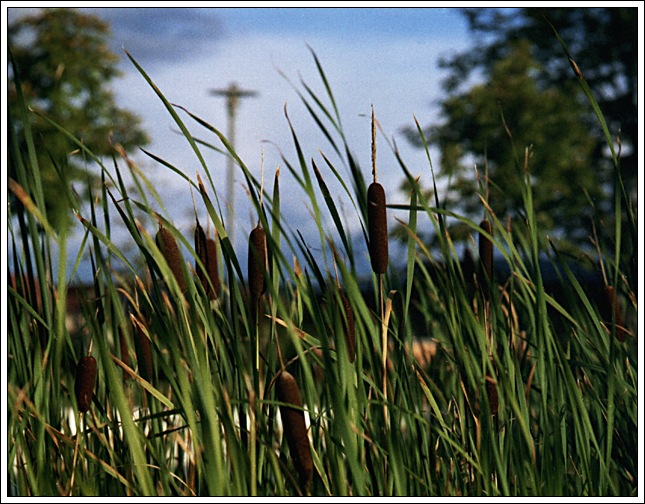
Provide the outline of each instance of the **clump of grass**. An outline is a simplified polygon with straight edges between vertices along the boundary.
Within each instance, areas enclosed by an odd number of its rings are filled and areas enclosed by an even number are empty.
[[[360,217],[363,230],[358,239],[352,237],[319,170],[303,161],[308,158],[290,122],[297,162],[284,155],[284,166],[308,198],[320,243],[291,228],[281,212],[277,176],[272,197],[254,192],[260,185],[219,130],[190,113],[190,117],[216,135],[242,171],[263,227],[249,235],[249,265],[245,271],[221,221],[216,187],[211,180],[211,201],[198,174],[196,183],[172,164],[150,155],[199,191],[215,231],[218,255],[210,253],[208,236],[198,229],[193,246],[171,227],[153,185],[133,163],[126,162],[134,189],[124,183],[120,159],[109,170],[77,139],[78,149],[100,165],[104,179],[99,196],[76,210],[84,234],[74,268],[86,252],[93,257],[94,292],[84,301],[81,325],[72,334],[65,325],[69,228],[57,235],[48,224],[37,163],[29,155],[36,147],[29,135],[28,109],[23,107],[24,125],[10,129],[11,168],[18,180],[10,186],[22,207],[10,206],[9,233],[15,278],[8,286],[8,434],[8,476],[12,495],[234,495],[417,496],[634,495],[638,489],[637,432],[638,364],[634,337],[619,344],[605,331],[615,321],[615,331],[632,320],[636,300],[619,256],[607,260],[614,285],[630,303],[620,306],[610,294],[601,310],[565,264],[567,305],[546,290],[542,277],[543,240],[535,220],[529,176],[524,182],[526,230],[505,229],[489,211],[490,226],[479,224],[439,205],[435,190],[435,206],[394,148],[393,152],[410,184],[410,200],[386,204],[384,194],[373,196],[343,131],[331,88],[316,58],[328,99],[317,96],[307,85],[300,96],[334,151],[322,158]],[[491,296],[480,310],[467,289],[470,266],[460,267],[446,221],[453,218],[495,242],[510,275],[484,270],[481,285],[497,274],[499,296]],[[67,420],[74,408],[74,368],[80,339],[75,334],[91,334],[101,386],[93,386],[95,408],[83,418],[83,430]],[[407,211],[407,261],[398,265],[386,260],[387,220],[373,212],[371,205]],[[201,147],[163,94],[137,65],[182,132],[210,181]],[[336,250],[323,223],[326,204],[345,253],[331,289],[328,252]],[[126,368],[133,380],[124,383],[117,366],[128,357],[115,338],[120,327],[136,347],[137,369]],[[135,251],[128,255],[112,238],[116,219],[126,228]],[[369,270],[362,245],[381,244],[377,267]],[[434,226],[437,246],[431,248],[417,232],[423,220]],[[215,257],[223,264],[221,292],[207,266]],[[187,274],[179,246],[196,259],[195,278]],[[424,362],[414,354],[421,337],[431,350],[432,360]],[[269,291],[272,296],[260,318],[247,315]],[[380,307],[372,302],[373,273],[378,274]],[[21,151],[16,135],[26,136],[31,148]],[[206,291],[205,280],[217,290],[217,304]],[[284,447],[279,439],[278,410],[284,425]],[[344,335],[349,359],[338,357]],[[370,231],[369,221],[380,221],[380,233]],[[158,228],[157,245],[145,230]],[[360,278],[356,264],[366,265],[366,278]],[[268,395],[275,368],[275,398]],[[481,415],[486,400],[492,415]],[[314,173],[323,198],[314,190]],[[59,257],[59,274],[51,268]]]

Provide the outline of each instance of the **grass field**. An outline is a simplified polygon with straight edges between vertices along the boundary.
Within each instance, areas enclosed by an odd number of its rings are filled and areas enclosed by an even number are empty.
[[[86,157],[101,166],[102,185],[92,189],[89,210],[74,213],[85,233],[79,250],[69,245],[70,229],[52,230],[48,219],[25,105],[23,127],[9,132],[10,159],[18,176],[8,186],[17,203],[9,208],[8,239],[13,280],[8,287],[7,375],[8,379],[8,492],[10,496],[294,495],[337,496],[636,496],[638,491],[638,360],[636,283],[620,254],[621,242],[636,232],[635,211],[624,190],[617,192],[612,243],[598,243],[594,266],[607,286],[606,298],[589,291],[572,270],[572,262],[536,226],[527,161],[523,162],[525,221],[508,228],[505,216],[491,214],[482,184],[482,220],[470,221],[428,196],[402,158],[398,166],[410,185],[409,201],[386,208],[401,213],[406,261],[371,274],[365,286],[356,275],[371,259],[355,251],[356,240],[372,243],[372,254],[384,254],[383,229],[373,231],[368,196],[372,167],[359,166],[345,141],[330,84],[316,58],[326,95],[318,96],[305,87],[299,96],[327,137],[334,157],[304,152],[293,127],[293,160],[285,154],[281,175],[267,176],[267,190],[218,130],[193,113],[172,106],[133,58],[132,62],[145,79],[194,150],[201,169],[194,179],[160,158],[158,164],[181,175],[207,213],[195,216],[204,232],[174,227],[173,215],[156,212],[158,195],[150,178],[123,159],[100,160],[75,139]],[[182,117],[202,125],[235,157],[262,229],[250,241],[238,238],[235,246],[248,248],[248,262],[241,261],[224,228],[218,194],[200,150],[208,148],[191,137]],[[281,181],[290,176],[305,194],[319,241],[311,244],[289,226],[281,210]],[[80,323],[74,331],[67,327],[67,300],[71,286],[66,266],[90,255],[95,283],[83,300]],[[446,229],[449,219],[466,223],[480,252],[467,269]],[[542,271],[545,261],[561,273],[557,297],[545,289]],[[112,238],[116,227],[125,227],[137,253],[126,256]],[[351,237],[340,208],[354,209],[364,234]],[[438,247],[429,250],[417,233],[421,222],[433,224]],[[485,260],[493,249],[508,273],[502,276]],[[326,188],[332,180],[344,189],[342,202]],[[91,354],[97,366],[87,362],[77,374],[77,363]],[[322,227],[323,217],[333,220],[333,232]],[[623,188],[615,154],[617,188]],[[596,110],[594,99],[580,76],[582,85]],[[29,149],[20,151],[18,134]],[[397,224],[388,216],[389,232]],[[79,203],[70,189],[69,201]]]

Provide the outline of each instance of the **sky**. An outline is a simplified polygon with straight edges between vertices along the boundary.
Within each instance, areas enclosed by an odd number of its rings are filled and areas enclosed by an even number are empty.
[[[118,105],[137,113],[152,142],[145,149],[177,167],[194,180],[198,171],[205,178],[200,162],[155,93],[124,52],[131,54],[169,101],[178,104],[228,134],[226,100],[208,91],[227,87],[234,82],[257,95],[240,101],[236,114],[235,149],[258,180],[264,163],[266,187],[271,190],[275,173],[279,166],[283,216],[293,229],[297,229],[319,246],[318,232],[311,222],[309,201],[286,168],[280,155],[297,167],[297,155],[285,113],[286,109],[308,163],[313,159],[321,169],[336,204],[343,210],[349,230],[358,234],[362,231],[351,202],[326,166],[322,154],[326,155],[348,182],[350,173],[334,152],[297,94],[304,92],[303,81],[330,107],[313,55],[317,55],[337,104],[348,143],[368,181],[371,176],[371,136],[370,117],[372,105],[381,130],[377,136],[377,162],[379,182],[386,188],[389,203],[407,203],[409,197],[397,190],[404,178],[389,144],[396,145],[407,165],[430,186],[431,175],[426,152],[409,144],[401,129],[414,126],[415,116],[423,127],[438,122],[436,100],[442,97],[439,59],[467,49],[472,44],[465,19],[457,8],[126,8],[87,7],[82,9],[107,21],[112,28],[111,49],[121,57],[119,67],[123,74],[111,84]],[[142,153],[133,153],[133,159],[154,182],[176,227],[190,237],[194,224],[194,210],[188,183]],[[237,168],[234,201],[236,222],[233,239],[242,261],[247,253],[242,246],[256,219],[246,191],[242,171]],[[205,147],[202,152],[223,205],[229,200],[226,188],[226,157]],[[180,116],[194,136],[222,147],[216,137],[180,111]],[[327,211],[322,213],[326,230],[336,240],[334,225]],[[9,19],[25,11],[9,9]],[[390,226],[394,226],[395,213],[390,211]],[[363,242],[357,252],[368,254]]]

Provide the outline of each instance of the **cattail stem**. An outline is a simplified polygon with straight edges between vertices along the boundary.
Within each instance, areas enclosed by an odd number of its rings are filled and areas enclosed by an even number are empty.
[[[255,390],[249,390],[249,406],[250,428],[250,446],[251,478],[251,496],[257,496],[257,436],[255,402]]]
[[[376,122],[375,118],[374,107],[372,103],[371,126],[371,158],[372,168],[373,182],[376,182],[377,178],[376,151]]]
[[[478,279],[479,286],[485,301],[489,301],[490,299],[493,282],[494,269],[493,268],[493,243],[484,233],[479,232],[479,247],[480,265]],[[481,229],[489,235],[493,237],[494,231],[492,225],[487,219],[483,219],[480,224]]]
[[[384,419],[385,425],[389,425],[388,418],[388,412],[387,401],[388,397],[387,382],[387,362],[388,356],[387,327],[387,323],[385,320],[385,315],[383,295],[383,284],[382,275],[379,275],[379,301],[380,309],[381,331],[381,335],[382,353],[381,357],[382,371],[382,387],[384,399]]]

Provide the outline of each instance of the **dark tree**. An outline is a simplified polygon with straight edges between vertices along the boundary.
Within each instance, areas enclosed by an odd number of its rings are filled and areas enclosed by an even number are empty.
[[[522,207],[518,186],[526,148],[529,153],[528,168],[534,183],[536,209],[543,228],[579,245],[591,235],[590,217],[610,215],[613,208],[613,165],[607,154],[606,142],[590,106],[577,83],[569,62],[547,19],[563,39],[598,100],[611,132],[622,143],[621,170],[628,192],[636,195],[637,127],[636,99],[638,21],[636,8],[546,8],[492,9],[464,10],[476,42],[471,50],[442,60],[441,65],[450,72],[443,84],[447,97],[441,101],[442,123],[428,128],[427,138],[441,150],[441,174],[452,177],[454,191],[447,199],[447,204],[460,204],[462,210],[475,217],[484,210],[478,202],[479,186],[473,175],[475,163],[482,174],[488,168],[491,205],[500,216],[513,215]]]

